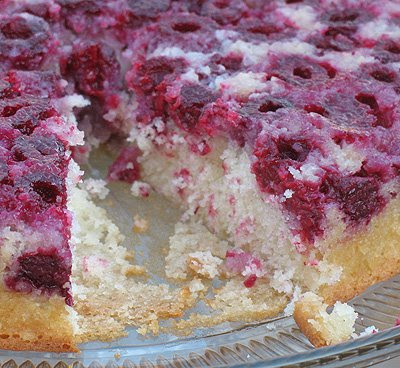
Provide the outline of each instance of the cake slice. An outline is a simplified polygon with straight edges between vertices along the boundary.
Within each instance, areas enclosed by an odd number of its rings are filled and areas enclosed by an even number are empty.
[[[60,79],[50,73],[30,72],[10,72],[1,80],[0,97],[0,161],[1,165],[0,200],[1,277],[3,281],[1,288],[1,348],[18,349],[53,350],[57,351],[76,350],[70,318],[73,302],[70,279],[72,264],[71,243],[70,245],[72,215],[68,209],[68,193],[78,180],[81,173],[71,157],[70,147],[82,142],[82,133],[77,129],[75,120],[67,117],[66,106],[83,106],[87,103],[82,98],[62,97],[56,90],[58,86],[62,90]]]
[[[204,222],[211,232],[235,246],[226,254],[224,267],[243,276],[243,289],[265,282],[281,293],[293,295],[299,291],[313,291],[322,296],[328,305],[351,299],[372,284],[399,273],[398,202],[398,129],[399,107],[397,57],[399,28],[394,20],[397,7],[389,2],[380,7],[371,2],[276,2],[250,5],[239,21],[219,20],[203,16],[209,2],[195,10],[183,7],[181,13],[161,15],[159,21],[138,31],[137,36],[141,41],[134,45],[132,68],[127,75],[128,85],[135,93],[139,102],[130,139],[142,152],[142,156],[133,158],[141,164],[142,179],[183,207],[186,219],[193,217]],[[230,267],[232,257],[241,267]],[[233,3],[223,9],[239,10]],[[385,25],[385,29],[373,30],[376,24]],[[188,271],[191,255],[187,253]]]

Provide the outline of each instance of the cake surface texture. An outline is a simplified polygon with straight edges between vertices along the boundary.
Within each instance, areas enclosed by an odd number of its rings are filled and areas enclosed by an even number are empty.
[[[0,3],[0,270],[2,282],[0,288],[0,348],[22,350],[76,351],[79,343],[95,339],[108,340],[125,335],[125,326],[136,326],[142,334],[164,332],[161,321],[173,319],[173,330],[181,332],[226,321],[252,321],[292,312],[299,326],[316,346],[338,343],[350,337],[357,314],[344,303],[372,285],[400,273],[399,189],[400,159],[400,4],[389,0],[320,0],[5,0]],[[154,195],[163,195],[182,211],[164,255],[163,281],[158,285],[146,282],[148,272],[122,244],[124,236],[96,201],[107,207],[108,181],[129,183],[132,195],[155,204]],[[80,167],[100,147],[115,157],[109,168],[107,180],[83,179]],[[200,300],[204,300],[213,313],[183,315]],[[145,234],[150,223],[137,214],[132,231]],[[214,289],[211,280],[222,280],[222,286]],[[325,308],[335,305],[330,315]]]

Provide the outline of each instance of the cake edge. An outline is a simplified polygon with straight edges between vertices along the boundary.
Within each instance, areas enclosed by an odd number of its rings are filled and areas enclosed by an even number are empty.
[[[66,305],[63,297],[54,295],[50,298],[43,296],[10,292],[1,287],[0,290],[0,319],[2,322],[0,326],[0,349],[23,351],[50,351],[59,353],[62,352],[79,352],[75,342],[73,326],[71,322],[69,309]]]
[[[397,226],[400,222],[400,199],[396,198],[390,202],[384,212],[373,219],[365,231],[359,230],[353,238],[335,246],[325,257],[330,262],[342,267],[342,273],[339,281],[331,285],[323,285],[316,293],[321,296],[326,304],[330,306],[338,301],[346,302],[365,291],[368,287],[389,279],[400,272],[400,230]],[[316,347],[329,345],[327,340],[310,324],[310,319],[314,318],[317,311],[311,302],[304,300],[300,300],[295,304],[294,318],[300,329]],[[369,272],[364,272],[367,267]]]

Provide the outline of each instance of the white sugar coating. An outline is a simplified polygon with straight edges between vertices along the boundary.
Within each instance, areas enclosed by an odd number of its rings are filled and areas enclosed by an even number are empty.
[[[320,167],[315,165],[311,163],[303,164],[300,168],[302,179],[306,181],[313,182],[319,181],[320,177],[318,174],[319,173],[321,174],[323,171]]]
[[[284,195],[285,198],[292,198],[292,196],[294,193],[294,191],[289,189],[286,189],[283,195]]]
[[[287,168],[289,171],[296,180],[302,180],[312,182],[316,182],[320,180],[320,176],[316,174],[321,174],[324,172],[323,171],[320,167],[310,163],[306,164],[302,165],[299,170],[292,167]]]
[[[313,55],[315,52],[315,47],[305,42],[299,40],[279,41],[270,44],[263,42],[257,44],[248,42],[241,40],[237,40],[234,42],[227,40],[222,43],[222,49],[225,54],[234,53],[238,53],[243,55],[243,62],[245,66],[256,64],[265,60],[269,52],[274,52],[278,53],[281,52],[289,54],[300,54]]]
[[[189,68],[185,73],[181,75],[181,79],[187,81],[196,83],[199,81],[199,77],[198,75],[193,68]]]
[[[215,31],[215,35],[218,40],[222,42],[222,41],[226,41],[228,39],[232,39],[237,38],[238,34],[238,32],[232,30],[220,29]]]
[[[306,5],[307,6],[289,7],[282,7],[277,10],[291,21],[297,26],[302,29],[310,31],[320,30],[324,26],[319,22],[317,20],[317,14],[315,10],[311,7]]]
[[[360,25],[358,32],[360,36],[368,39],[372,39],[376,40],[385,35],[389,37],[398,38],[400,37],[400,28],[397,24],[388,23],[387,19],[378,18],[364,24]]]
[[[266,86],[265,77],[265,73],[244,72],[240,72],[235,75],[230,77],[220,76],[216,78],[215,83],[217,89],[221,89],[227,91],[227,93],[237,95],[242,97],[246,97],[254,92],[263,90]]]
[[[252,44],[254,43],[247,42],[240,40],[234,42],[227,40],[222,43],[222,47],[225,54],[234,53],[238,53],[243,55],[243,62],[246,66],[258,63],[263,60],[266,56],[269,50],[270,45],[267,43]]]
[[[188,51],[182,49],[176,46],[164,46],[160,45],[152,53],[148,55],[148,59],[155,57],[159,57],[162,56],[170,58],[183,58],[188,61],[191,66],[200,66],[206,64],[209,59],[213,54],[208,54],[200,52]]]
[[[270,51],[275,52],[279,52],[291,54],[296,54],[312,56],[315,52],[315,50],[316,50],[314,46],[308,43],[297,40],[293,39],[295,40],[283,41],[279,41],[272,43],[270,47]]]
[[[344,143],[340,148],[338,145],[332,145],[334,150],[332,156],[335,160],[338,166],[341,171],[346,172],[354,173],[358,171],[361,167],[365,157],[361,152],[356,150],[353,146]]]
[[[333,64],[337,68],[348,72],[355,71],[359,68],[361,64],[367,63],[371,63],[375,62],[375,58],[366,54],[364,55],[357,51],[353,52],[341,52],[340,54],[336,52],[326,52],[322,58],[321,56],[321,60],[327,61]]]
[[[382,11],[385,11],[385,13],[390,15],[393,16],[397,15],[400,11],[400,4],[397,2],[386,2],[382,4],[379,4]]]
[[[81,95],[74,94],[67,96],[52,101],[63,116],[64,120],[64,124],[47,124],[50,119],[46,121],[46,125],[49,129],[65,139],[71,146],[80,145],[84,143],[83,139],[84,135],[77,127],[77,121],[74,112],[74,108],[81,108],[89,105],[91,103]]]
[[[110,191],[106,186],[107,184],[106,180],[89,178],[85,180],[84,181],[81,185],[90,195],[91,197],[96,199],[97,198],[102,200],[106,198]]]

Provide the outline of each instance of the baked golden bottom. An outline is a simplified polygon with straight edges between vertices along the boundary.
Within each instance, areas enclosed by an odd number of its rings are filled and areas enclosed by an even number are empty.
[[[54,351],[55,352],[77,352],[78,349],[75,343],[73,328],[69,318],[69,313],[66,308],[64,298],[57,296],[48,297],[7,291],[2,287],[0,291],[0,349],[19,350]]]

